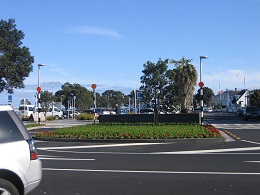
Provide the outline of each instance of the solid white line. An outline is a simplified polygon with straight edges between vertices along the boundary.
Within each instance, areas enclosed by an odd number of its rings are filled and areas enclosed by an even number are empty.
[[[149,145],[164,144],[168,144],[166,143],[130,143],[128,144],[118,144],[102,145],[96,145],[80,146],[73,146],[57,147],[46,147],[36,148],[39,150],[47,150],[54,149],[52,150],[57,149],[76,149],[89,148],[93,148],[110,147],[117,147],[128,146],[132,146]]]
[[[43,158],[40,157],[41,160],[64,160],[75,161],[73,160],[78,161],[88,161],[97,160],[95,159],[80,159],[66,158],[47,158],[43,157]]]
[[[88,152],[82,151],[84,152],[74,151],[67,151],[51,150],[47,150],[50,151],[60,153],[65,153],[82,154],[104,154],[121,155],[160,155],[165,153],[160,152],[154,153],[146,153],[124,152]],[[202,155],[260,155],[260,153],[237,153],[239,152],[233,153],[220,153],[222,152],[214,153],[195,153],[187,153],[187,151],[182,152],[184,153],[178,152],[180,153],[176,153],[176,155],[191,155],[195,154]],[[167,153],[166,155],[168,155]]]
[[[245,151],[260,150],[260,147],[249,147],[245,148],[234,148],[222,149],[218,149],[204,150],[188,151],[183,151],[167,152],[158,152],[152,154],[194,154],[211,153],[228,152],[241,151]]]
[[[118,173],[138,173],[155,174],[204,174],[221,175],[260,175],[260,173],[253,172],[190,172],[172,171],[140,171],[122,170],[101,170],[83,169],[63,169],[47,168],[43,168],[43,170],[48,171],[66,171],[83,172],[101,172]]]

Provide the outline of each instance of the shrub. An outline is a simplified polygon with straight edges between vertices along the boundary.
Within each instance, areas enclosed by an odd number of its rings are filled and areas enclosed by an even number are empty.
[[[84,114],[81,114],[77,116],[77,120],[93,120],[94,118],[94,114],[82,113]]]
[[[46,119],[46,121],[52,121],[56,120],[56,116],[47,116]]]

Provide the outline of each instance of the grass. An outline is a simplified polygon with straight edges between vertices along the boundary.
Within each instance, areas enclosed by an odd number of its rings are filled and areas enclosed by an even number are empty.
[[[26,129],[27,128],[38,127],[39,125],[39,124],[35,123],[31,123],[29,124],[25,124]],[[42,124],[41,123],[40,126],[45,126]]]
[[[136,125],[126,124],[96,124],[92,125],[86,125],[70,127],[60,129],[52,131],[39,132],[34,135],[35,137],[50,138],[58,138],[81,139],[90,140],[97,139],[101,140],[108,139],[168,139],[191,138],[220,138],[222,137],[219,131],[214,127],[210,125],[182,124],[173,124],[169,125],[164,124],[159,125],[143,124]]]

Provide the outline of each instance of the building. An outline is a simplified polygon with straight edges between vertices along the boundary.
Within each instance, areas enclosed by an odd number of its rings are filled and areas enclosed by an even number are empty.
[[[212,102],[215,106],[220,105],[221,109],[221,111],[228,112],[236,112],[238,108],[244,107],[248,106],[248,100],[249,92],[247,89],[241,90],[240,90],[234,89],[236,90],[232,90],[220,91],[217,95],[212,98]]]

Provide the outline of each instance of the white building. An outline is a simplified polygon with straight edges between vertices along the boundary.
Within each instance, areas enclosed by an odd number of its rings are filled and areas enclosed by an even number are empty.
[[[221,110],[225,112],[236,112],[238,108],[244,107],[248,106],[249,102],[249,97],[248,99],[249,94],[249,91],[245,89],[246,90],[238,90],[234,89],[236,90],[230,90],[222,91],[217,95],[212,98],[212,102],[216,107],[216,105],[220,105],[221,106]]]

